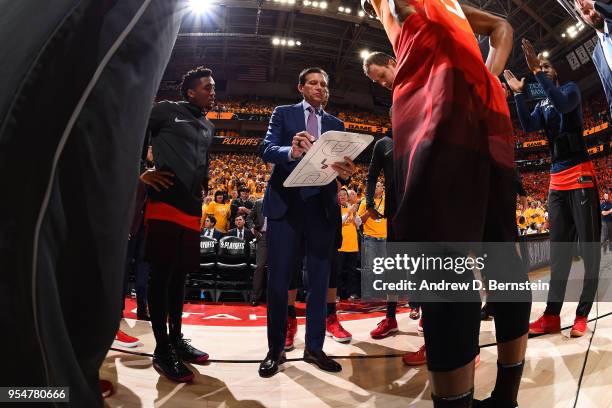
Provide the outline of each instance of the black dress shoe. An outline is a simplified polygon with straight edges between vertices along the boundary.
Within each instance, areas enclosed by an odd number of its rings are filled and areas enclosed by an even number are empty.
[[[260,377],[267,378],[271,377],[277,373],[279,369],[279,365],[283,364],[286,360],[285,353],[283,352],[277,355],[269,351],[265,358],[262,362],[259,367],[259,373]]]
[[[166,347],[162,347],[160,351],[156,349],[153,359],[153,366],[158,372],[173,381],[180,382],[188,382],[193,380],[194,375],[184,363],[179,358],[176,352],[170,345]]]
[[[173,342],[173,346],[179,358],[184,361],[196,364],[202,364],[206,362],[209,358],[208,354],[190,345],[191,339],[185,339],[182,334],[179,340]]]
[[[304,354],[304,361],[310,363],[314,364],[322,370],[330,372],[339,372],[342,370],[342,366],[338,363],[332,359],[327,356],[322,350],[313,350],[305,349]]]

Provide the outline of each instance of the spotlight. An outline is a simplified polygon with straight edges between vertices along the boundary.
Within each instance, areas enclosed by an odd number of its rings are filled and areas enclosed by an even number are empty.
[[[197,14],[204,14],[213,3],[211,0],[190,0],[189,2],[189,6],[192,12],[196,13]]]
[[[296,41],[296,45],[299,46],[301,46],[302,42],[301,44],[301,41]]]
[[[561,36],[563,38],[567,37],[566,36],[566,33],[562,33]]]
[[[321,2],[319,5],[321,9],[327,9],[328,5],[327,2]]]
[[[289,40],[287,44],[287,45],[291,47],[295,46],[295,41],[293,40]]]
[[[285,39],[281,39],[280,42],[280,44],[284,46],[285,44],[286,46],[287,41]]]
[[[288,0],[288,4],[293,5],[295,4],[295,0]]]
[[[305,6],[308,6],[312,3],[308,0],[304,0],[303,3]]]
[[[362,10],[361,9],[358,13],[359,17],[364,17],[365,15],[364,11]]]
[[[367,59],[370,54],[369,50],[368,50],[365,49],[360,52],[360,57],[363,59]]]
[[[312,6],[316,8],[317,7],[319,6],[319,2],[317,1],[313,1],[312,4]]]
[[[544,58],[548,58],[550,55],[551,54],[547,51],[543,51],[542,55],[543,55]]]
[[[343,12],[344,12],[345,8],[344,10],[344,7],[340,6],[339,8],[338,6],[338,11]]]
[[[278,38],[273,38],[272,42],[274,46],[275,45],[279,45],[280,43],[280,39]]]
[[[345,8],[345,13],[350,14],[351,13],[351,9],[349,8]]]

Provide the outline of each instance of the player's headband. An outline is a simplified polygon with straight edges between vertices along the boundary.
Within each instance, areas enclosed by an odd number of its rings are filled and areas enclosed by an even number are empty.
[[[375,18],[377,17],[376,13],[372,5],[370,0],[361,0],[361,4],[362,8],[366,14],[370,17]]]

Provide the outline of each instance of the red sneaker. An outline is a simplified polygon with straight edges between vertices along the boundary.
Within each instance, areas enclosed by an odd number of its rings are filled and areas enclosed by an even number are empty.
[[[533,322],[529,324],[529,334],[542,334],[557,333],[561,331],[560,324],[560,316],[556,315],[551,315],[543,314],[540,318]]]
[[[417,331],[421,336],[423,333],[422,318],[420,318],[418,322]]]
[[[103,399],[107,398],[114,394],[114,388],[113,384],[109,381],[100,379],[99,384],[101,395]]]
[[[586,316],[576,316],[570,334],[571,337],[580,337],[584,335],[587,329],[587,323],[588,317]]]
[[[297,333],[298,327],[297,322],[297,318],[288,317],[287,324],[287,329],[284,349],[286,351],[290,351],[294,349],[294,339]]]
[[[118,330],[115,339],[113,343],[114,346],[119,346],[127,348],[132,348],[137,346],[139,342],[139,339],[128,335],[124,332],[120,330]]]
[[[326,317],[326,335],[332,337],[336,341],[342,343],[350,342],[352,335],[347,331],[343,328],[336,314],[335,313]]]
[[[369,333],[373,339],[382,339],[389,336],[393,333],[398,332],[398,326],[397,322],[395,318],[390,318],[386,317],[386,318],[379,322],[376,328]]]
[[[415,352],[409,352],[405,354],[402,358],[403,364],[410,366],[417,366],[426,364],[426,348],[424,344]]]

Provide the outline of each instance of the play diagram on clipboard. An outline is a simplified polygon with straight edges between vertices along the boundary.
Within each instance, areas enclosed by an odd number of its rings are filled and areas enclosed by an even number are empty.
[[[282,186],[289,187],[322,186],[328,184],[334,180],[338,174],[331,166],[334,162],[343,162],[345,155],[353,160],[375,139],[371,135],[338,131],[327,131],[314,143],[312,147],[300,161],[296,167],[287,178]]]

